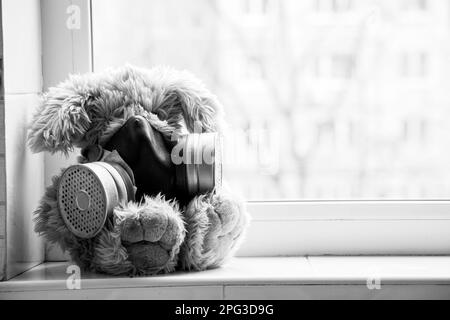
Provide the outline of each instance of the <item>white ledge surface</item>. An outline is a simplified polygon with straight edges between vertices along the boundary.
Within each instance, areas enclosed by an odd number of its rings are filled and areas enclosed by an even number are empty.
[[[200,272],[181,272],[165,275],[146,277],[113,277],[100,274],[81,273],[81,290],[68,290],[66,281],[69,276],[66,271],[70,263],[66,262],[42,264],[6,282],[0,282],[0,298],[107,298],[156,298],[179,299],[189,298],[230,299],[301,298],[426,298],[430,297],[450,299],[450,257],[437,256],[409,257],[372,257],[275,257],[235,258],[222,268]],[[381,287],[375,290],[368,288],[368,282]]]

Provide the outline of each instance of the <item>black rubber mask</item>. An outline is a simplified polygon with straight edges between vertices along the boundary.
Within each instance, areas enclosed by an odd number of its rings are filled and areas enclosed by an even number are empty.
[[[167,141],[159,131],[155,130],[143,116],[134,116],[128,120],[108,142],[104,149],[111,151],[116,150],[133,172],[137,188],[136,200],[140,201],[143,195],[153,196],[161,193],[167,198],[177,198],[183,205],[196,194],[203,194],[221,186],[222,177],[221,156],[221,141],[218,133],[192,133],[181,136],[175,141]]]
[[[153,196],[159,193],[165,195],[168,199],[176,197],[181,198],[177,191],[175,180],[175,167],[171,160],[170,153],[171,148],[160,132],[154,129],[144,117],[140,116],[134,116],[129,119],[113,136],[104,147],[108,151],[116,150],[133,171],[137,188],[136,199],[138,201],[145,195]]]

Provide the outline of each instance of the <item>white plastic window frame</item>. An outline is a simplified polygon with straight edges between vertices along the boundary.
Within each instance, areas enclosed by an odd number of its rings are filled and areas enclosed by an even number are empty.
[[[450,254],[450,201],[427,201],[282,201],[248,202],[247,207],[252,219],[246,238],[237,255],[243,256],[286,256],[309,255],[445,255]],[[45,86],[53,85],[66,78],[69,73],[80,73],[92,70],[92,39],[91,0],[42,0],[43,38],[43,65]],[[48,156],[46,160],[46,180],[61,167],[65,165],[67,160]],[[68,29],[61,28],[62,19],[67,22],[69,18],[76,18],[76,7],[80,9],[79,16],[79,28]],[[77,21],[72,21],[72,26],[76,26]]]

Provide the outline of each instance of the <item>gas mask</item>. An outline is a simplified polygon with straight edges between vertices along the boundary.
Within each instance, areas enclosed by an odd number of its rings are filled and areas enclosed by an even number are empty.
[[[82,150],[82,154],[90,163],[72,166],[65,170],[61,177],[58,189],[59,209],[68,228],[76,235],[83,238],[91,238],[99,232],[115,206],[121,203],[135,200],[140,201],[144,195],[154,196],[160,193],[167,199],[177,199],[181,205],[187,204],[195,195],[205,193],[222,186],[222,145],[219,133],[197,133],[182,135],[170,142],[142,116],[133,116],[109,139],[103,148],[99,146],[90,146]]]

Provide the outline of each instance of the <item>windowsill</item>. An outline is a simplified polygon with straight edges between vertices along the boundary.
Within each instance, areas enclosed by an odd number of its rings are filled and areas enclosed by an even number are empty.
[[[286,299],[321,298],[363,299],[378,298],[387,299],[394,298],[415,298],[419,299],[436,298],[450,299],[450,257],[439,256],[409,257],[276,257],[236,258],[222,268],[200,272],[183,272],[160,276],[131,278],[125,277],[111,277],[99,274],[81,274],[81,290],[68,290],[66,284],[68,263],[44,263],[7,282],[0,283],[0,299],[17,298],[92,298],[109,299],[113,298],[176,299],[234,299],[247,298],[251,299],[272,298]],[[367,282],[373,286],[371,291],[368,287]]]

